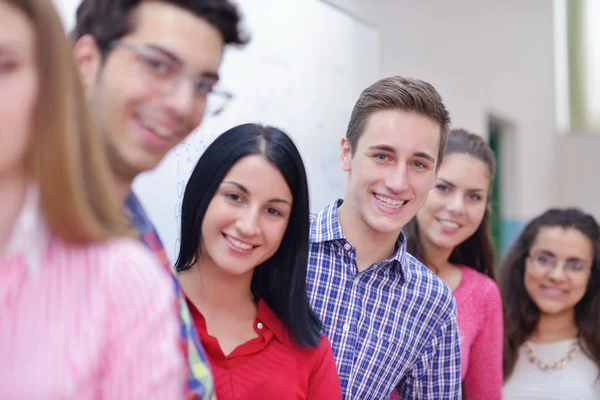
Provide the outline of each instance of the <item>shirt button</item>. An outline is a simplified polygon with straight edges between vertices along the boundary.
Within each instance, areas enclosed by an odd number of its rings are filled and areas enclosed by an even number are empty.
[[[351,245],[349,243],[345,243],[344,245],[344,249],[347,250],[347,251],[351,249]]]
[[[262,329],[263,327],[263,325],[260,321],[257,325],[258,330],[259,329]]]
[[[348,332],[350,329],[350,325],[346,323],[346,324],[343,325],[343,330],[344,332]]]

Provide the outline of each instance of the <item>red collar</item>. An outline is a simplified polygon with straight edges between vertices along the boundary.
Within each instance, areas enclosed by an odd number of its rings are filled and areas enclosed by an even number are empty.
[[[276,339],[283,343],[287,340],[288,336],[286,327],[269,306],[263,299],[259,299],[257,305],[257,314],[255,318],[254,325],[255,330],[263,337],[265,332],[261,330],[266,328],[266,329],[271,332]],[[207,330],[206,325],[206,321],[203,315],[188,297],[188,296],[184,294],[191,313],[194,320],[196,320],[201,323],[202,329],[206,332]],[[261,325],[261,329],[257,328]]]

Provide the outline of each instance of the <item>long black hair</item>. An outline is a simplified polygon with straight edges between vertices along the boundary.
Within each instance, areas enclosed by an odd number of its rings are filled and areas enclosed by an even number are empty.
[[[201,245],[201,232],[203,220],[208,207],[222,181],[232,166],[244,157],[257,154],[262,155],[278,169],[283,176],[293,196],[293,202],[287,228],[278,250],[271,258],[265,261],[254,270],[251,285],[252,292],[265,301],[287,328],[292,336],[301,347],[318,346],[322,324],[311,308],[306,293],[306,278],[308,262],[309,232],[309,193],[305,167],[297,148],[289,136],[279,129],[255,124],[245,124],[234,127],[222,134],[206,149],[194,169],[186,186],[182,206],[181,243],[178,257],[175,267],[178,272],[188,269],[196,263],[202,252]]]
[[[550,209],[529,222],[515,241],[505,257],[501,268],[500,285],[504,306],[504,332],[505,336],[504,347],[504,377],[506,381],[511,375],[517,361],[520,347],[534,331],[539,321],[540,311],[529,295],[524,285],[525,261],[540,230],[544,227],[559,227],[567,229],[576,229],[591,240],[594,253],[590,279],[584,296],[575,307],[575,318],[579,333],[582,348],[600,369],[600,227],[594,217],[574,207],[566,209]]]

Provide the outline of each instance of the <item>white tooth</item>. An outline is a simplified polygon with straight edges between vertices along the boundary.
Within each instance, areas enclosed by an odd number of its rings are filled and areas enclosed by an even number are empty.
[[[155,126],[154,129],[156,133],[160,136],[165,137],[169,137],[171,136],[171,132],[159,126]]]
[[[227,236],[227,239],[230,243],[239,248],[247,250],[251,249],[253,246],[242,242],[236,239],[229,236]]]
[[[159,136],[164,137],[171,137],[173,136],[173,132],[161,126],[155,124],[149,121],[147,121],[143,119],[141,119],[142,123],[146,126],[151,129],[159,135]]]
[[[398,208],[405,204],[407,202],[405,201],[395,200],[385,197],[379,195],[375,195],[376,199],[382,203],[393,208]]]
[[[448,221],[443,220],[439,221],[444,225],[450,228],[452,228],[454,229],[459,227],[460,226],[456,223]]]

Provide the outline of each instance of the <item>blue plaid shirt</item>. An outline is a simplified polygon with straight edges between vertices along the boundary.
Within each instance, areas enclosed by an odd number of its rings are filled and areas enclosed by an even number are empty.
[[[388,399],[396,386],[402,399],[436,400],[461,399],[459,338],[454,298],[450,289],[426,267],[406,252],[406,238],[402,233],[398,240],[396,253],[389,259],[378,262],[361,272],[357,269],[355,248],[345,238],[338,219],[337,208],[342,200],[338,200],[317,214],[311,214],[310,247],[307,287],[310,303],[323,322],[326,335],[330,339],[342,385],[344,400],[371,400]]]

